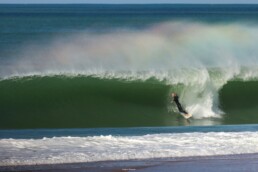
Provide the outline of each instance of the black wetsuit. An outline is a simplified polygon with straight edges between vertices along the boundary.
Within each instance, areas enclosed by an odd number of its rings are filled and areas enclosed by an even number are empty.
[[[188,114],[182,107],[180,103],[179,102],[179,97],[177,95],[173,97],[173,101],[175,102],[179,111],[180,112],[186,114]]]

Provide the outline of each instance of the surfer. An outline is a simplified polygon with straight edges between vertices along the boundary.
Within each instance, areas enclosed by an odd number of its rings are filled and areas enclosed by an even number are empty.
[[[172,96],[173,100],[176,104],[179,111],[180,112],[186,114],[187,114],[189,113],[185,111],[182,107],[179,101],[179,98],[177,94],[176,93],[172,93]]]

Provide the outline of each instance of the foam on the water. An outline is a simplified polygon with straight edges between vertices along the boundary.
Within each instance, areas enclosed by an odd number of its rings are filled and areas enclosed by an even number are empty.
[[[258,132],[217,132],[197,133],[185,133],[163,134],[154,134],[139,136],[114,136],[110,135],[104,136],[74,137],[60,137],[37,139],[0,139],[0,166],[21,165],[50,164],[63,163],[88,162],[114,160],[142,159],[153,158],[180,157],[195,156],[223,155],[253,153],[258,153]]]

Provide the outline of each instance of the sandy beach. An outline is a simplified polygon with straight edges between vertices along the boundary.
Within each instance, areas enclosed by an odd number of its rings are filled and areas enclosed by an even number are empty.
[[[152,159],[138,160],[116,161],[111,161],[97,162],[85,163],[63,164],[41,165],[28,166],[24,166],[0,167],[0,171],[22,171],[45,172],[66,172],[70,171],[75,172],[83,172],[87,171],[94,172],[115,172],[132,171],[151,172],[160,171],[167,172],[171,171],[184,172],[197,172],[201,171],[218,172],[216,171],[225,172],[231,171],[238,172],[243,171],[254,172],[258,171],[258,154],[243,154],[241,155],[233,155],[198,157],[190,157],[171,159]]]

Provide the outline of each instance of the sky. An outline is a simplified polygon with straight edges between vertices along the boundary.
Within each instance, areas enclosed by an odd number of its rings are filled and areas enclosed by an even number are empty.
[[[0,0],[0,4],[7,3],[12,3],[10,4],[17,3],[26,3],[24,4],[31,3],[75,3],[96,3],[115,4],[128,4],[132,3],[136,4],[155,3],[192,3],[190,4],[196,3],[215,4],[229,4],[227,3],[234,4],[258,4],[258,0]]]

